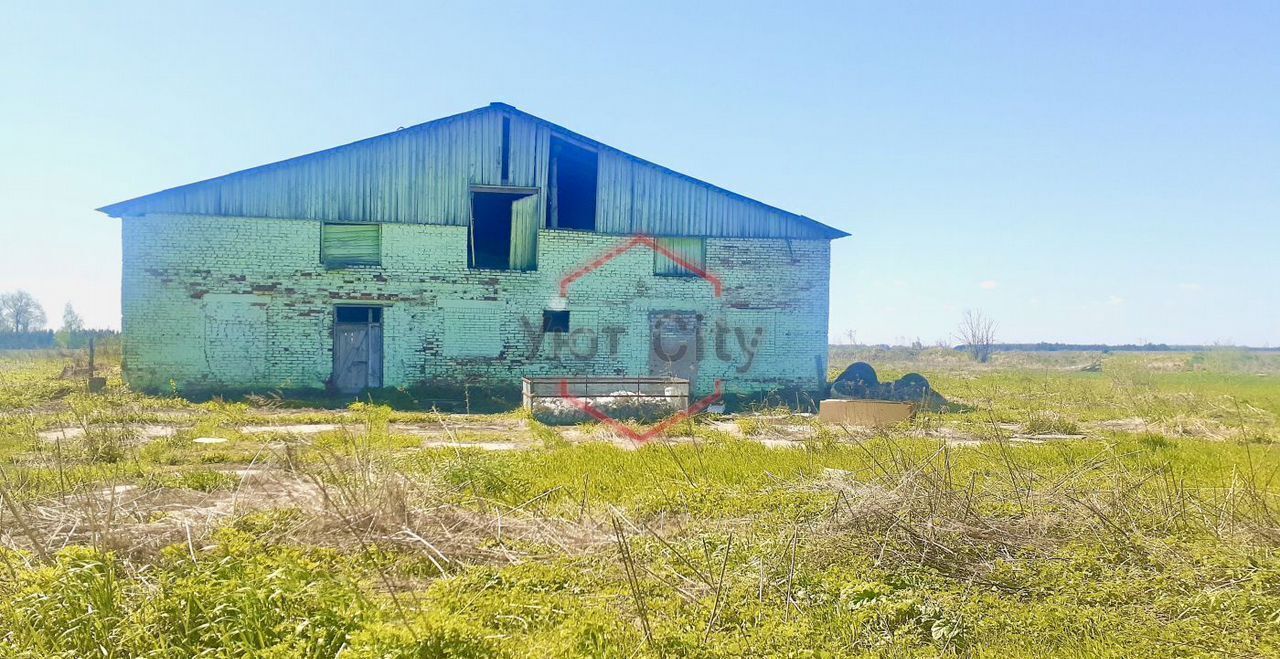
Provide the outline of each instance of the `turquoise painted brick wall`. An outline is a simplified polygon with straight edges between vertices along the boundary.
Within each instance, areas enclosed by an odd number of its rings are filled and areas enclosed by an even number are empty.
[[[701,314],[703,345],[695,391],[708,393],[719,378],[728,391],[744,393],[787,387],[817,388],[826,368],[830,244],[826,240],[707,239],[706,269],[723,280],[723,294],[717,299],[705,279],[654,276],[652,253],[644,246],[632,249],[572,285],[567,301],[559,299],[559,280],[628,237],[553,230],[539,232],[537,272],[515,272],[466,268],[466,227],[384,224],[382,264],[327,271],[320,262],[320,221],[178,215],[149,215],[124,219],[123,329],[126,378],[136,387],[165,389],[171,381],[182,389],[323,387],[331,375],[333,306],[342,303],[384,305],[384,385],[401,387],[432,380],[485,380],[517,382],[522,375],[648,374],[650,312],[689,311]],[[543,310],[567,304],[573,335],[539,335]],[[757,342],[751,360],[737,335]],[[599,345],[594,354],[587,349],[594,334]]]

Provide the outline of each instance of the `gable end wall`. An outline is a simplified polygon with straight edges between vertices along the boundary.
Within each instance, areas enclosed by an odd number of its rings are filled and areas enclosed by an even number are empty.
[[[702,314],[703,354],[695,391],[709,392],[720,378],[729,392],[750,393],[788,387],[817,389],[826,369],[829,249],[827,240],[708,238],[706,269],[725,281],[722,297],[713,297],[710,284],[700,279],[653,276],[651,251],[641,246],[630,251],[572,285],[568,302],[577,348],[556,344],[552,334],[535,344],[543,309],[554,306],[561,277],[628,239],[622,236],[545,229],[539,232],[537,272],[476,271],[466,269],[466,227],[422,224],[384,224],[382,265],[328,271],[319,263],[320,221],[208,216],[149,215],[124,218],[123,330],[126,377],[133,386],[149,389],[250,389],[323,387],[331,374],[333,305],[343,303],[384,305],[384,384],[399,387],[434,381],[480,380],[515,384],[524,375],[598,374],[639,375],[648,374],[648,315],[654,311],[693,311]],[[738,333],[757,344],[749,366]],[[725,328],[719,348],[730,360],[717,358],[716,327]],[[615,352],[608,349],[609,336],[620,327]],[[586,349],[591,335],[600,343],[594,353]]]

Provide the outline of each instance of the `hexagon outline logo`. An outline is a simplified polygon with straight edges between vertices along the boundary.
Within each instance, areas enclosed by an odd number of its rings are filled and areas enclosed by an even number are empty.
[[[637,234],[625,242],[606,251],[595,259],[562,278],[560,282],[560,296],[567,299],[570,287],[574,282],[599,269],[626,252],[641,246],[646,246],[712,285],[714,297],[721,297],[723,290],[723,284],[720,278],[681,257],[662,245],[653,237],[643,234]],[[569,383],[567,378],[560,381],[560,395],[581,411],[635,442],[643,444],[677,423],[703,411],[723,396],[723,381],[718,378],[714,384],[714,393],[699,400],[641,434],[594,406],[587,400],[572,395],[569,390]]]

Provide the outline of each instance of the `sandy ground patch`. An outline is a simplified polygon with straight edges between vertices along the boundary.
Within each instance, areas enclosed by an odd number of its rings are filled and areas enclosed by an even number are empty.
[[[150,424],[113,424],[93,426],[94,431],[113,432],[123,434],[139,441],[149,441],[174,435],[178,430],[177,426]],[[73,426],[52,429],[38,432],[37,437],[42,441],[50,443],[61,441],[77,440],[85,436],[85,427]]]
[[[326,423],[324,424],[287,424],[265,425],[249,425],[238,428],[240,432],[247,434],[284,434],[309,435],[335,431],[344,427],[353,430],[358,426],[350,425],[345,426],[337,424]]]
[[[391,423],[388,429],[392,435],[419,438],[423,448],[473,448],[496,451],[510,451],[530,448],[541,445],[525,420],[516,418],[457,415],[444,417],[441,421],[418,423]],[[801,448],[818,436],[818,428],[811,423],[796,422],[795,417],[743,415],[710,420],[706,427],[729,436],[756,441],[770,448]],[[1084,424],[1085,434],[1023,434],[1020,424],[998,423],[998,430],[1013,441],[1028,443],[1077,440],[1112,432],[1146,432],[1159,429],[1143,419],[1134,417]],[[364,433],[364,425],[356,423],[259,423],[228,428],[240,434],[270,440],[293,438],[303,441],[323,434],[337,432]],[[605,442],[626,450],[633,450],[651,441],[639,442],[603,423],[586,426],[554,426],[558,436],[571,443]],[[94,426],[94,430],[123,434],[131,442],[142,443],[172,437],[191,428],[186,425],[149,423]],[[971,433],[947,426],[912,428],[907,436],[937,439],[954,446],[971,446],[987,441]],[[84,437],[85,429],[77,425],[40,431],[37,435],[42,442],[75,441]],[[856,427],[833,427],[842,442],[875,436],[876,430]],[[1172,434],[1183,436],[1212,436],[1211,427],[1186,423],[1172,429]],[[741,419],[749,419],[758,424],[751,434],[744,433]],[[674,434],[664,439],[677,443],[693,442],[694,438]],[[282,413],[278,418],[285,422],[289,417]]]

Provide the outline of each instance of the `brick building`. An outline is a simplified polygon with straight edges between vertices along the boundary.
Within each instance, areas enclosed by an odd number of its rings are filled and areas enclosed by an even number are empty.
[[[830,242],[846,233],[644,161],[502,103],[339,147],[147,195],[99,209],[122,220],[124,364],[127,381],[143,389],[224,390],[325,387],[342,391],[458,382],[510,384],[525,375],[676,375],[689,378],[700,393],[722,381],[727,392],[750,393],[784,388],[817,389],[825,380]]]

